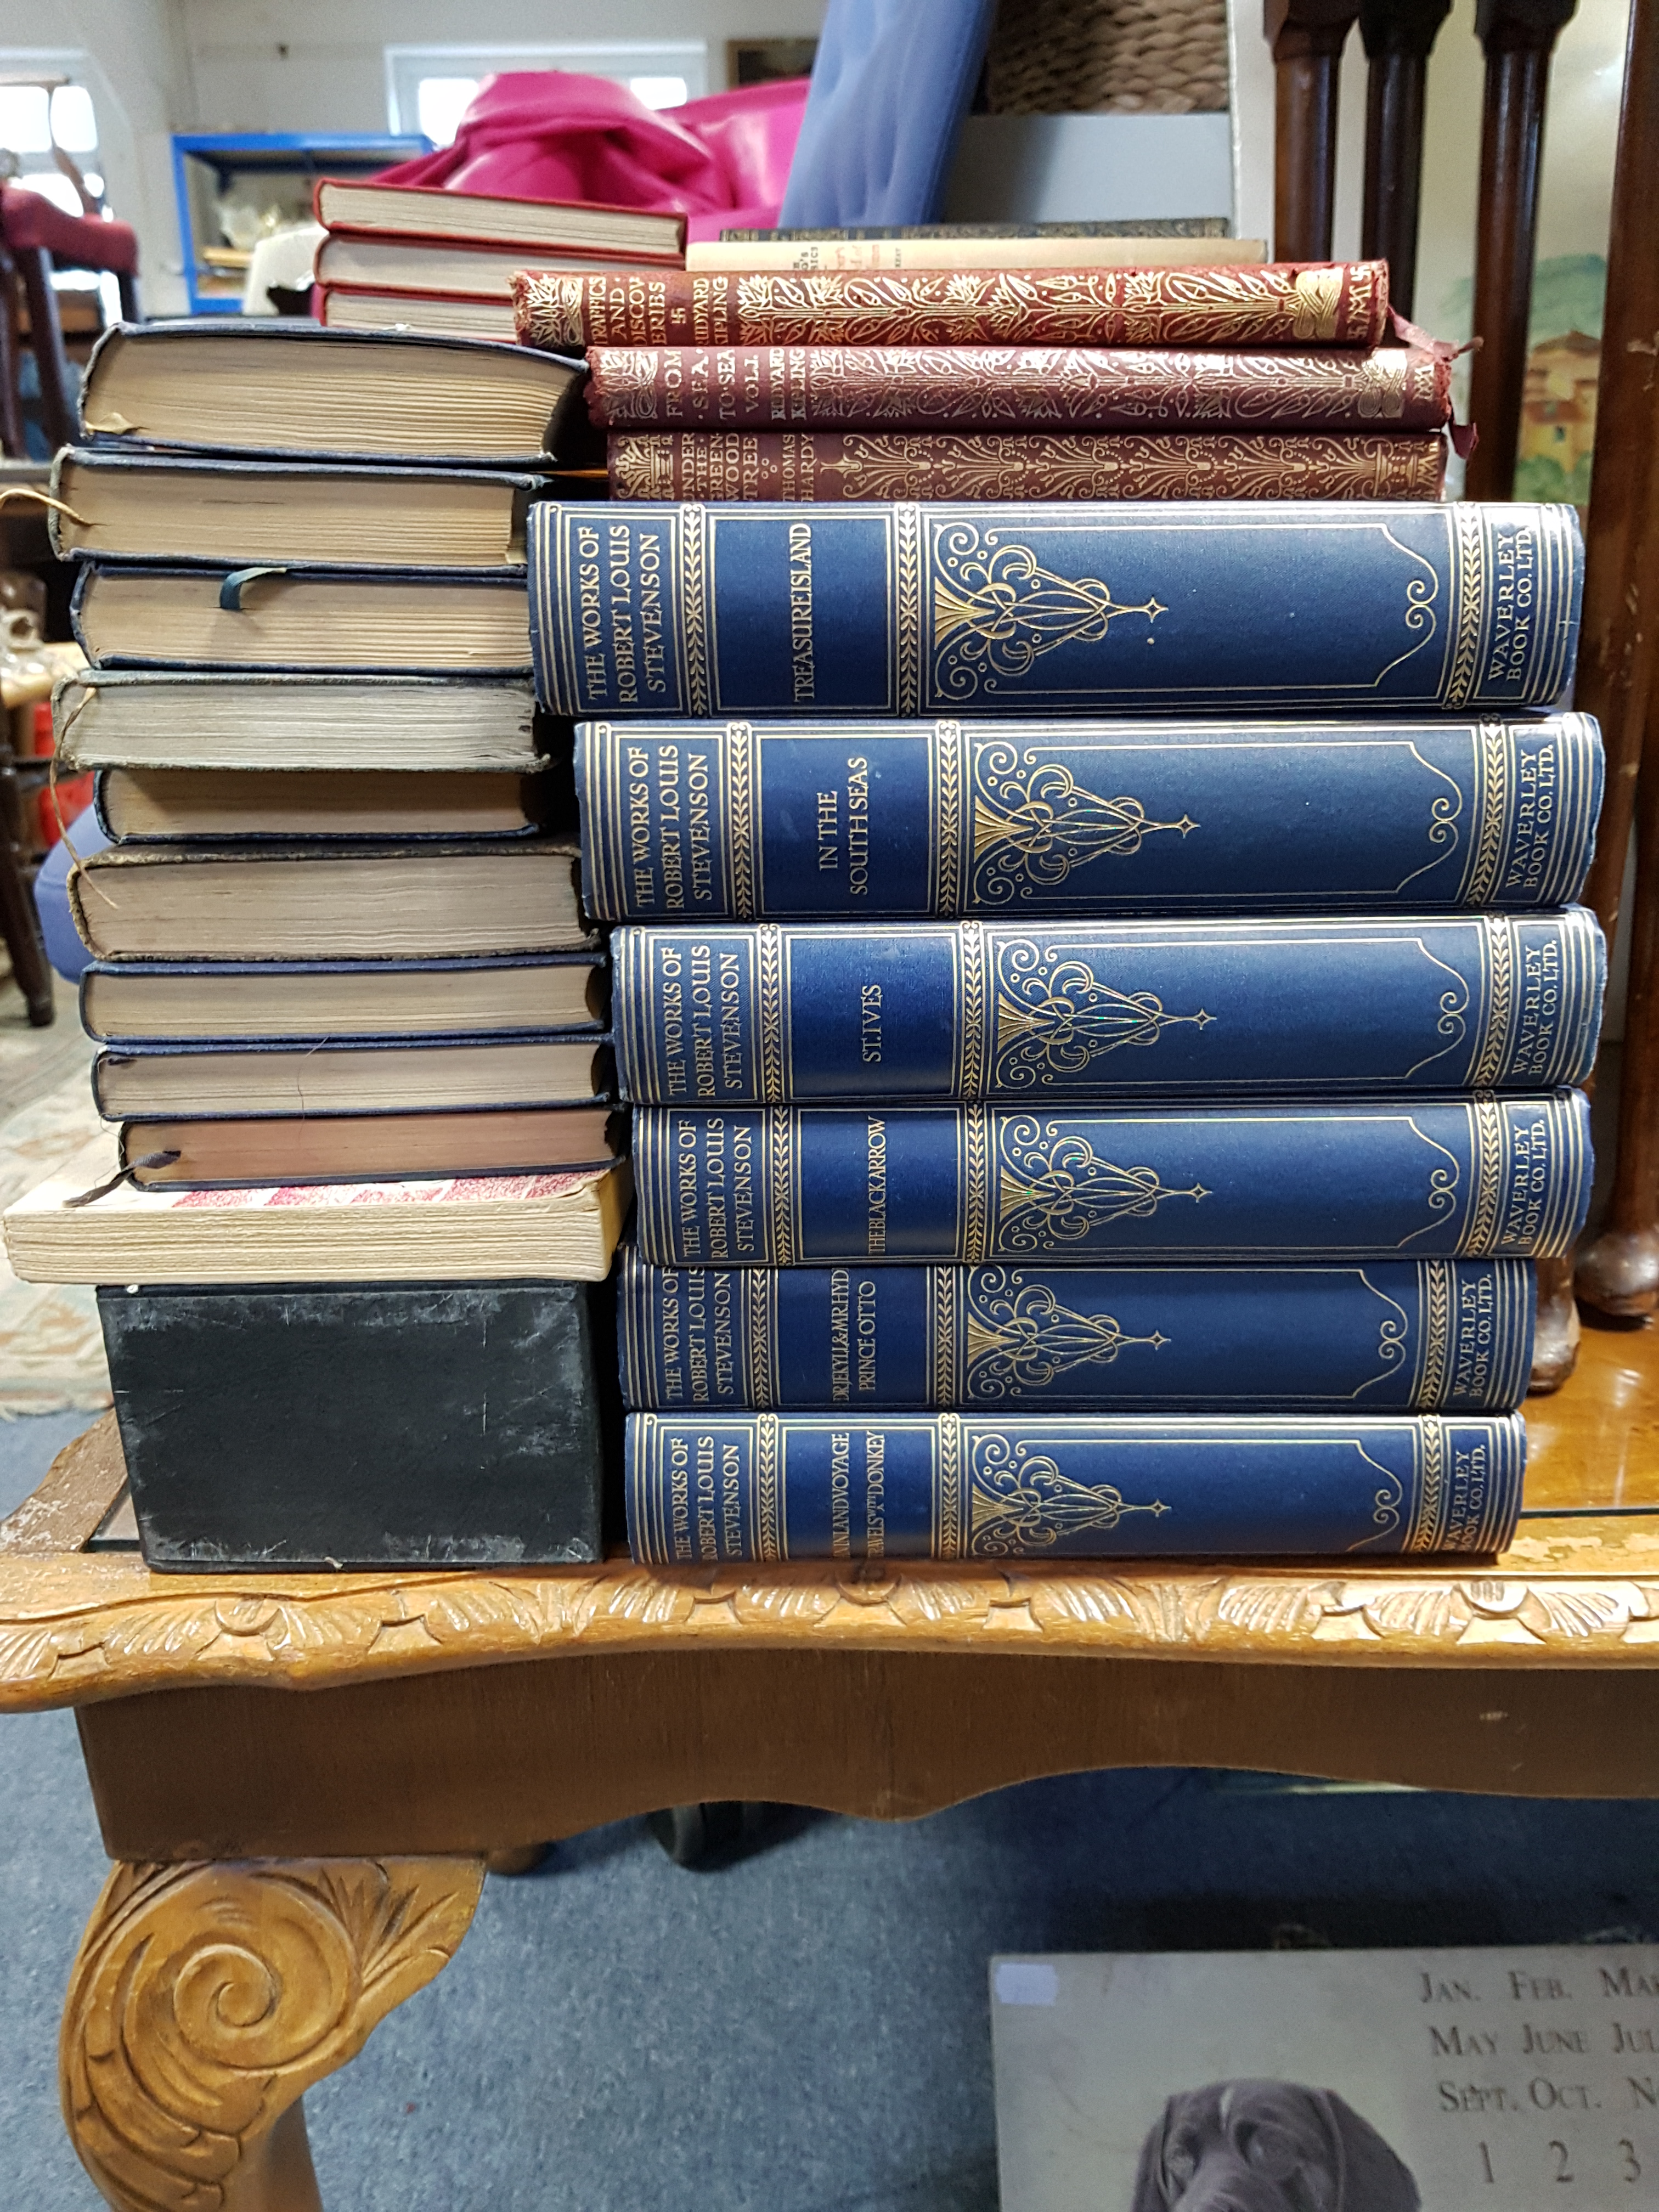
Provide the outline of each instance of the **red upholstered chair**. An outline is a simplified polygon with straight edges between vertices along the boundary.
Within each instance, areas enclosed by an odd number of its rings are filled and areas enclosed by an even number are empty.
[[[0,187],[0,443],[8,457],[22,458],[25,449],[18,376],[18,334],[14,276],[21,276],[28,304],[31,345],[36,359],[45,427],[53,448],[74,441],[76,411],[55,294],[49,277],[52,267],[112,271],[118,279],[123,319],[138,320],[137,236],[131,225],[69,214],[41,194],[12,185]]]

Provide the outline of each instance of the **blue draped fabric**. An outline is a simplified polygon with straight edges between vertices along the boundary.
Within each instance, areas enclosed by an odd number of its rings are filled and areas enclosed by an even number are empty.
[[[779,220],[785,228],[832,228],[915,224],[936,220],[963,117],[972,98],[994,13],[994,0],[830,0],[811,77],[809,99]]]

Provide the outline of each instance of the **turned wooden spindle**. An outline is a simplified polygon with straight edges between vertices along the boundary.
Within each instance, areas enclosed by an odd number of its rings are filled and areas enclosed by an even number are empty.
[[[1405,316],[1413,311],[1419,220],[1426,63],[1441,24],[1450,11],[1451,0],[1361,0],[1358,21],[1368,64],[1366,140],[1360,250],[1362,258],[1389,262],[1390,302]]]
[[[1578,1257],[1575,1279],[1579,1297],[1605,1313],[1631,1318],[1650,1314],[1659,1304],[1659,738],[1647,745],[1637,805],[1637,883],[1633,904],[1615,1172],[1606,1224]]]
[[[1522,403],[1535,237],[1540,154],[1550,58],[1558,33],[1574,12],[1576,0],[1479,0],[1476,27],[1486,56],[1473,329],[1482,342],[1473,367],[1471,414],[1480,434],[1466,475],[1467,497],[1507,500],[1511,494]]]
[[[1659,230],[1652,212],[1653,179],[1659,175],[1659,0],[1634,0],[1630,20],[1614,180],[1575,705],[1600,720],[1608,767],[1595,855],[1583,896],[1596,913],[1611,946],[1616,932],[1659,624],[1659,532],[1652,516],[1659,487],[1654,457],[1659,437]],[[1620,1164],[1607,1228],[1580,1256],[1577,1289],[1587,1303],[1626,1313],[1641,1290],[1641,1254],[1653,1248],[1651,1133],[1655,1113],[1651,1032],[1653,915],[1633,942],[1620,1113]],[[1539,1323],[1532,1377],[1534,1390],[1553,1389],[1571,1372],[1577,1342],[1573,1259],[1540,1265]],[[1655,839],[1650,824],[1638,882],[1652,884]]]
[[[1331,254],[1334,202],[1337,105],[1341,53],[1358,11],[1358,0],[1265,0],[1264,30],[1274,58],[1276,80],[1274,257],[1280,260],[1328,260]]]
[[[1598,717],[1607,752],[1607,784],[1594,860],[1583,893],[1612,944],[1618,920],[1659,617],[1659,534],[1649,526],[1659,478],[1659,227],[1653,200],[1659,175],[1659,0],[1632,0],[1614,180],[1586,544],[1586,571],[1574,696],[1576,706]]]

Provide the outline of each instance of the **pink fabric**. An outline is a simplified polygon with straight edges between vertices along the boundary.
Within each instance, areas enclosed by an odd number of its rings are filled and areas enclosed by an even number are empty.
[[[486,80],[465,114],[453,145],[384,171],[379,181],[546,201],[587,201],[688,215],[690,238],[711,238],[727,225],[764,227],[775,222],[805,104],[808,80],[788,80],[703,98],[670,110],[652,111],[624,86],[606,79],[559,71],[502,73]]]
[[[133,228],[123,222],[71,216],[39,192],[9,185],[0,189],[0,234],[9,246],[25,251],[45,246],[59,265],[130,274],[136,273],[138,264],[137,240]]]

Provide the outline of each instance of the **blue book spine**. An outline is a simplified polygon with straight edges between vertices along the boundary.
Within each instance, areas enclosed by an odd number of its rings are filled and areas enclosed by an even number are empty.
[[[972,1107],[635,1109],[632,1144],[639,1250],[652,1263],[677,1267],[902,1261],[1106,1264],[1159,1260],[1220,1264],[1422,1257],[1542,1257],[1567,1250],[1588,1208],[1592,1165],[1587,1102],[1580,1092],[1456,1100],[1040,1112]]]
[[[626,1493],[629,1545],[636,1562],[654,1565],[717,1565],[726,1562],[928,1558],[951,1560],[1157,1556],[1495,1553],[1509,1542],[1517,1517],[1526,1446],[1521,1416],[1158,1416],[1123,1414],[983,1419],[946,1413],[854,1422],[832,1415],[754,1413],[708,1419],[638,1412],[626,1420]]]
[[[670,1104],[993,1099],[1041,1105],[1181,1093],[1182,1097],[1553,1089],[1583,1079],[1594,1060],[1605,969],[1601,930],[1586,908],[1540,915],[1314,920],[1052,921],[1040,931],[1009,922],[626,927],[614,939],[615,1021],[623,1093],[635,1101]]]
[[[1604,769],[1594,720],[1571,714],[1518,720],[1366,722],[871,722],[776,721],[583,723],[575,732],[585,890],[591,912],[605,920],[847,919],[1308,909],[1519,908],[1562,904],[1577,894],[1591,857]]]
[[[564,715],[1085,714],[1185,706],[1235,712],[1384,712],[1423,706],[1506,709],[1555,703],[1571,681],[1579,613],[1583,546],[1571,507],[1490,503],[1175,501],[820,505],[538,503],[528,519],[532,634],[542,702]]]
[[[1510,1260],[1380,1261],[1367,1266],[1233,1268],[871,1267],[676,1270],[654,1267],[625,1249],[618,1277],[620,1368],[628,1407],[665,1411],[798,1409],[841,1413],[998,1407],[1042,1411],[1506,1411],[1522,1401],[1530,1364],[1536,1288],[1530,1264]]]

